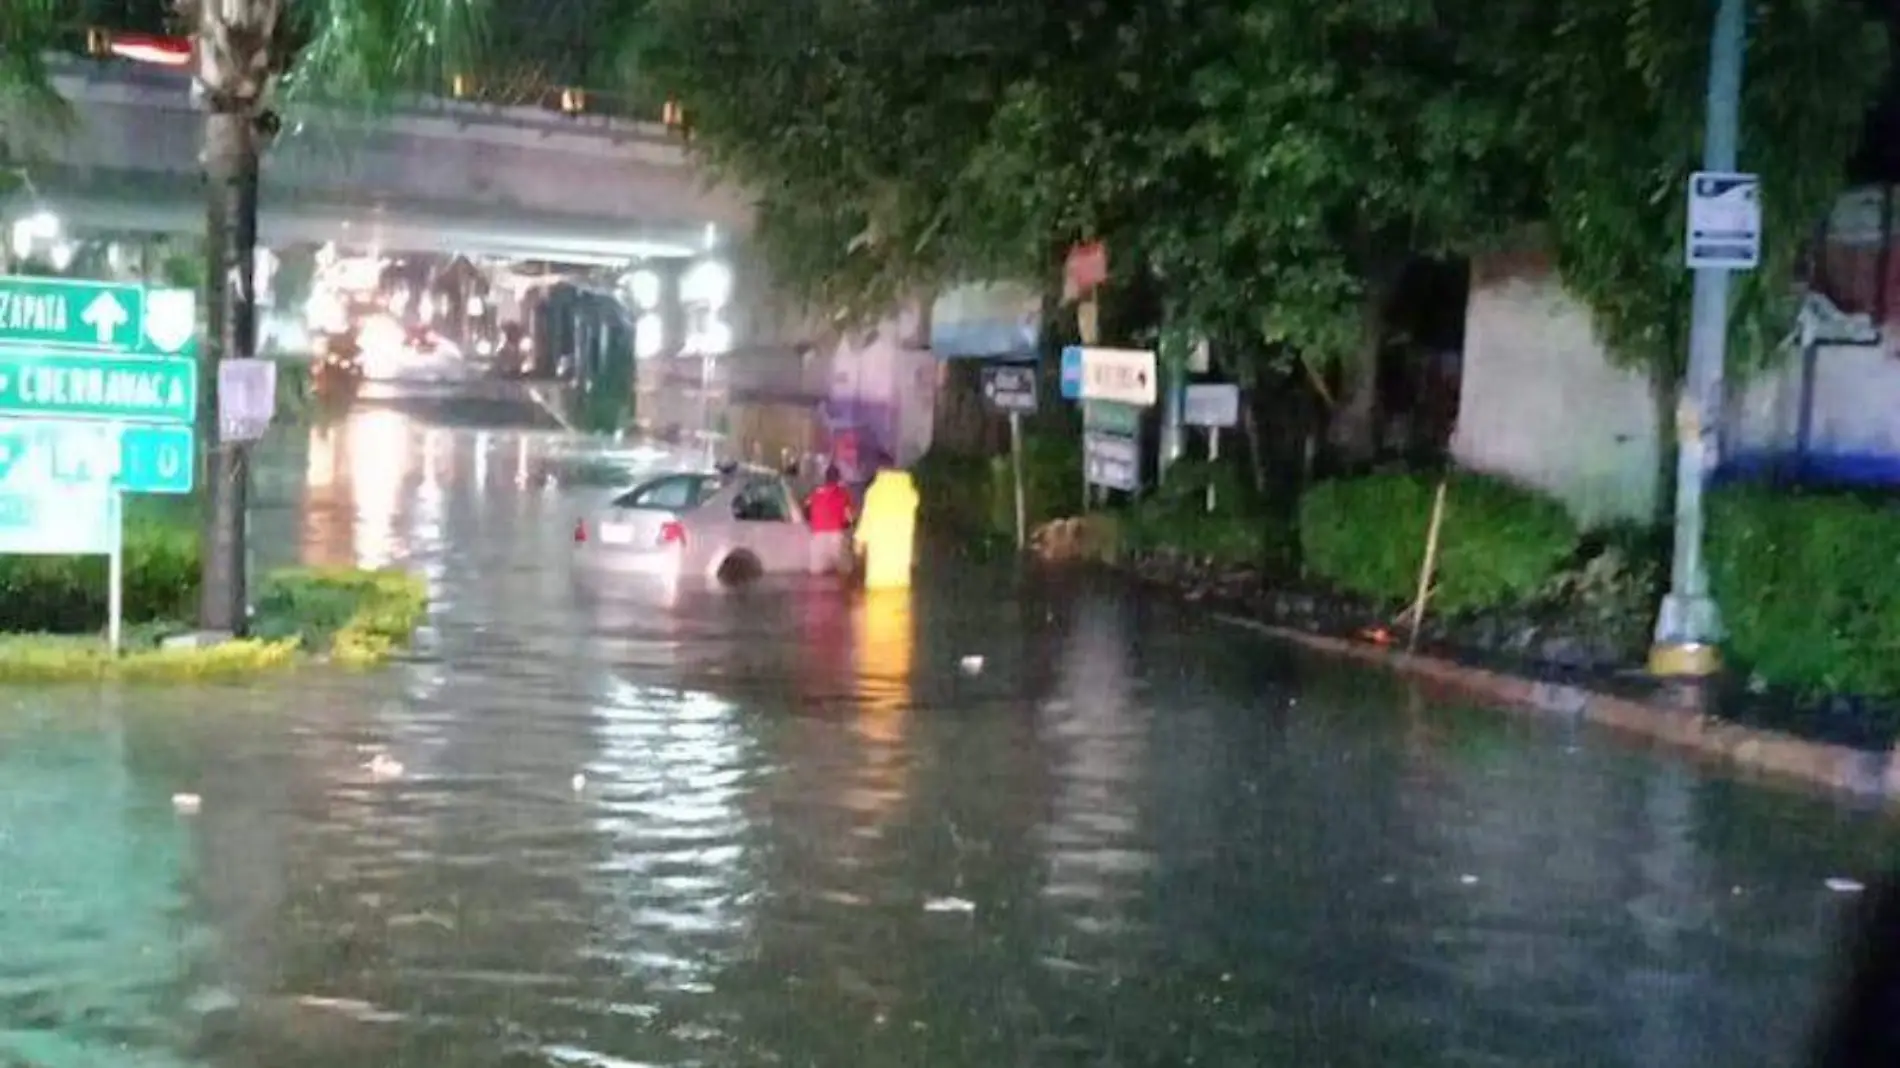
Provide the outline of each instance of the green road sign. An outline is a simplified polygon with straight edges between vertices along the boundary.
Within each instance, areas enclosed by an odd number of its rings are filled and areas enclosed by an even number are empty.
[[[0,419],[0,492],[30,492],[45,489],[76,486],[115,487],[122,491],[143,494],[186,494],[192,490],[195,471],[195,429],[183,424],[127,424],[90,420],[37,417]]]
[[[151,289],[120,283],[64,279],[0,276],[0,347],[21,346],[167,355],[195,355],[197,330],[196,293],[183,289]]]
[[[1091,400],[1083,402],[1084,425],[1086,430],[1092,433],[1124,437],[1138,437],[1141,429],[1142,409],[1127,404],[1105,401]]]
[[[122,357],[46,351],[0,352],[0,415],[51,415],[78,418],[117,419],[158,423],[192,423],[195,413],[197,364],[191,359]]]

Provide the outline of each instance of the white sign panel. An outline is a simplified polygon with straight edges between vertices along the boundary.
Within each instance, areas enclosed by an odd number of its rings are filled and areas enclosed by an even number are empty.
[[[1759,195],[1759,177],[1753,174],[1697,172],[1690,176],[1686,247],[1686,264],[1693,269],[1751,269],[1757,266],[1760,258],[1762,216]]]
[[[1143,407],[1152,407],[1157,399],[1156,357],[1153,351],[1085,347],[1081,349],[1082,363],[1081,398],[1085,400],[1114,402]]]
[[[1184,424],[1205,428],[1224,429],[1236,426],[1239,420],[1239,387],[1229,383],[1212,384],[1191,384],[1186,387],[1184,400],[1183,417]]]
[[[111,555],[119,541],[121,530],[119,493],[100,486],[45,487],[24,491],[12,489],[0,490],[0,555]]]
[[[219,362],[219,385],[218,389],[220,436],[223,441],[256,441],[264,435],[274,415],[276,395],[276,366],[273,361],[261,359],[230,359]]]
[[[1087,482],[1110,489],[1131,492],[1137,491],[1140,484],[1140,445],[1135,439],[1091,433],[1084,433],[1084,471]]]

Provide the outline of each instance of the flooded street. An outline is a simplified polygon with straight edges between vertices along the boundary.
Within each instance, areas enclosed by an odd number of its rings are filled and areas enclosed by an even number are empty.
[[[397,562],[426,576],[434,606],[414,660],[368,676],[313,670],[243,688],[9,691],[0,710],[0,1066],[380,1066],[1302,1066],[1572,1065],[1689,1068],[1785,1063],[1803,1036],[1845,904],[1824,880],[1872,877],[1892,855],[1892,826],[1824,799],[1766,788],[1569,728],[1429,702],[1365,667],[1310,659],[1109,581],[1076,584],[930,560],[913,592],[865,596],[802,580],[732,594],[577,583],[567,567],[575,511],[604,492],[556,484],[585,455],[560,434],[432,426],[392,408],[368,408],[343,427],[278,449],[259,475],[258,562]],[[180,791],[203,797],[196,815],[174,810]]]

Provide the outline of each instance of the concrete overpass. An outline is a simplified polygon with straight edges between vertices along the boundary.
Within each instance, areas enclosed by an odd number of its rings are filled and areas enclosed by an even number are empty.
[[[722,239],[747,230],[751,214],[743,196],[728,188],[711,188],[676,136],[656,124],[424,98],[375,114],[332,108],[290,108],[283,134],[266,155],[259,236],[268,245],[329,241],[413,252],[455,252],[584,263],[698,255],[707,248],[708,227]],[[198,156],[203,121],[190,99],[190,78],[177,70],[63,57],[54,63],[55,87],[73,107],[73,125],[35,145],[26,168],[32,187],[14,198],[33,198],[79,228],[152,233],[196,233],[205,225]]]

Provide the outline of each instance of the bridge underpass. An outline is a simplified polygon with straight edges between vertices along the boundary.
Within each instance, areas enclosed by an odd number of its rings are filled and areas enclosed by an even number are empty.
[[[284,131],[265,156],[260,235],[269,244],[328,241],[414,252],[456,252],[586,263],[694,257],[743,235],[750,225],[749,207],[740,192],[710,184],[677,138],[656,124],[419,98],[379,115],[322,107],[291,108]],[[55,86],[72,107],[72,126],[33,145],[25,169],[30,185],[14,192],[8,215],[29,207],[50,209],[77,228],[150,233],[194,233],[204,225],[199,156],[203,120],[190,98],[189,78],[176,70],[63,57],[55,62]]]

